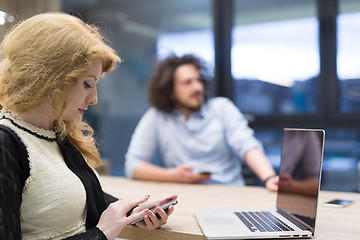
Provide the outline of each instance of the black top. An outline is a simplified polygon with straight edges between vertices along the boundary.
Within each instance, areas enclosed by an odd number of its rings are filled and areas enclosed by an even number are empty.
[[[20,217],[20,208],[22,200],[22,193],[26,180],[29,176],[30,172],[28,154],[25,146],[14,132],[9,128],[0,125],[0,240],[22,239]],[[74,240],[106,240],[106,236],[96,226],[102,213],[107,207],[111,203],[117,200],[116,198],[103,192],[97,177],[93,171],[88,165],[80,152],[71,143],[67,138],[60,143],[58,143],[64,158],[66,164],[71,171],[78,176],[83,184],[86,191],[86,210],[87,208],[86,226],[87,232],[75,235],[65,239]]]

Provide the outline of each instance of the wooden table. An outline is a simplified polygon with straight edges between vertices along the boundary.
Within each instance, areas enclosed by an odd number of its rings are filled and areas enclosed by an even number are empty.
[[[101,181],[104,191],[117,197],[129,199],[141,197],[145,194],[150,194],[152,198],[164,198],[171,194],[178,194],[179,203],[175,207],[175,211],[168,220],[168,223],[159,229],[149,231],[136,227],[127,226],[119,236],[119,238],[157,240],[165,239],[177,240],[206,239],[198,225],[192,211],[197,209],[246,208],[271,208],[276,206],[276,193],[267,191],[263,187],[211,185],[167,183],[146,181],[132,180],[119,177],[101,176]],[[319,199],[318,214],[315,230],[315,240],[329,240],[360,239],[360,193],[320,191]],[[326,207],[321,204],[335,198],[352,199],[356,202],[347,207],[343,208]]]

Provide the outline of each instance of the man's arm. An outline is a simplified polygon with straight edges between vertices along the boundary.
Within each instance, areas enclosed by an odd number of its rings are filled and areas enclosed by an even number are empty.
[[[194,168],[193,166],[181,165],[174,168],[166,168],[160,167],[148,162],[142,162],[137,165],[134,172],[134,179],[150,180],[157,181],[171,182],[194,183],[205,181],[210,179],[210,176],[206,174],[193,173],[191,172]]]
[[[227,142],[240,159],[244,159],[248,165],[254,172],[265,184],[266,188],[272,191],[277,191],[278,178],[276,175],[274,170],[262,150],[262,145],[254,136],[254,131],[248,126],[248,122],[239,110],[230,100],[221,97],[221,103],[217,106],[216,110],[221,118],[225,129]]]
[[[135,178],[135,170],[137,166],[142,164],[146,162],[150,163],[152,160],[155,152],[158,145],[157,122],[157,112],[153,109],[149,109],[142,117],[137,126],[132,136],[127,152],[125,156],[125,173],[126,177],[131,178]]]
[[[273,168],[265,155],[262,150],[255,148],[251,148],[245,155],[245,160],[248,165],[254,172],[263,182],[266,181],[265,186],[268,190],[275,191],[278,189],[278,177],[277,177]]]
[[[160,167],[148,162],[141,162],[136,166],[133,177],[136,179],[148,180],[159,181],[180,182],[185,183],[195,183],[204,181],[210,179],[210,176],[206,174],[199,174],[190,172],[195,168],[193,166],[181,165],[177,167],[173,168],[166,168]]]

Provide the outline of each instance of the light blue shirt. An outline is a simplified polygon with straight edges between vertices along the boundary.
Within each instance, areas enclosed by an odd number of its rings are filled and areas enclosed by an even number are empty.
[[[253,148],[263,149],[261,143],[254,137],[254,133],[252,129],[248,127],[248,122],[234,104],[229,99],[222,97],[218,97],[209,100],[202,106],[199,112],[191,114],[186,122],[184,114],[176,110],[170,113],[165,113],[154,108],[150,108],[141,119],[133,134],[128,150],[125,156],[125,173],[127,177],[132,178],[134,170],[139,163],[152,161],[156,150],[159,150],[162,158],[163,164],[166,168],[173,168],[179,165],[183,164],[195,166],[195,172],[211,172],[211,182],[226,184],[240,185],[244,185],[244,180],[241,171],[241,165],[239,159],[243,159],[247,151]]]

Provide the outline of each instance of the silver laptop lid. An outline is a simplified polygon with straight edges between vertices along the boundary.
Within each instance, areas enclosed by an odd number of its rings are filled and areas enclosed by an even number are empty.
[[[294,217],[307,225],[314,235],[315,223],[317,208],[318,196],[320,185],[324,143],[325,134],[324,130],[302,129],[297,129],[285,128],[283,131],[282,145],[281,162],[279,173],[279,188],[277,196],[277,209],[278,209]]]

